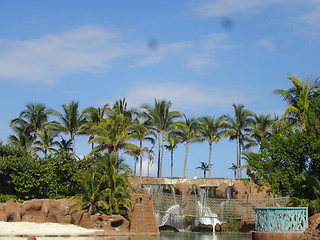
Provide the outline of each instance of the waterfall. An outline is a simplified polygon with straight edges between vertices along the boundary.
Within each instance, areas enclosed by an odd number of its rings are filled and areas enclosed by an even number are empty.
[[[162,216],[160,215],[162,214],[157,214],[157,218],[159,227],[166,225],[174,227],[177,229],[183,229],[186,227],[185,224],[185,217],[186,216],[182,215],[182,211],[181,207],[177,202],[176,198],[175,191],[174,187],[171,185],[170,186],[172,197],[174,202],[173,205],[168,208]]]
[[[200,199],[197,203],[197,213],[199,217],[198,216],[195,220],[195,224],[196,226],[200,224],[200,223],[206,225],[210,225],[213,227],[213,231],[215,231],[215,226],[218,222],[219,224],[221,223],[218,219],[217,214],[213,213],[206,203],[206,189],[201,189],[199,195],[200,195]]]

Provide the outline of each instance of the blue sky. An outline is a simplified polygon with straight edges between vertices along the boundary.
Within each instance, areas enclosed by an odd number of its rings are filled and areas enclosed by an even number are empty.
[[[165,1],[135,0],[105,1],[101,0],[35,1],[1,0],[0,5],[0,98],[1,102],[0,121],[0,140],[6,143],[8,137],[12,132],[9,127],[10,120],[18,116],[27,103],[38,102],[44,103],[47,107],[61,111],[61,104],[68,104],[73,100],[79,101],[81,109],[91,106],[97,107],[107,103],[112,104],[120,98],[126,97],[129,106],[138,107],[142,104],[152,104],[154,98],[171,100],[173,104],[173,110],[179,110],[189,117],[232,115],[232,104],[243,104],[247,108],[257,113],[282,113],[285,105],[280,98],[271,92],[279,87],[285,89],[290,86],[287,76],[292,73],[303,79],[319,75],[320,0],[227,0],[201,1],[185,0]],[[235,160],[236,144],[225,139],[213,146],[213,177],[233,177],[233,172],[228,169]],[[191,144],[188,165],[188,177],[202,176],[202,172],[196,168],[200,161],[207,161],[208,144]],[[175,155],[174,175],[183,176],[184,145],[180,145]],[[90,148],[85,138],[81,137],[75,142],[78,155],[86,155]],[[166,153],[163,167],[165,176],[169,176],[169,153]],[[127,156],[127,162],[132,165],[133,160]]]

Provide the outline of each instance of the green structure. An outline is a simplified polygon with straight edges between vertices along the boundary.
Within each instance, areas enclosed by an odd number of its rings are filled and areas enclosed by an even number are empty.
[[[256,231],[261,232],[286,233],[303,233],[308,226],[308,207],[271,207],[269,208],[255,208],[256,216]]]

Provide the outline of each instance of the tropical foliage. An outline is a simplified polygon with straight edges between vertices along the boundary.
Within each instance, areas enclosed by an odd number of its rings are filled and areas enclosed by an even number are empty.
[[[233,104],[233,115],[226,114],[220,117],[213,116],[191,117],[174,110],[170,101],[155,99],[152,105],[143,104],[139,109],[129,108],[125,98],[117,100],[113,105],[106,104],[101,107],[88,107],[82,111],[77,100],[61,106],[61,112],[49,109],[42,103],[27,104],[24,110],[10,123],[13,133],[8,139],[8,145],[0,145],[0,194],[12,195],[22,199],[45,197],[57,198],[63,196],[71,196],[81,192],[85,208],[93,212],[104,210],[111,213],[123,211],[130,206],[130,199],[127,194],[129,188],[127,177],[133,173],[122,163],[124,155],[134,160],[135,164],[139,163],[139,172],[134,166],[134,175],[143,176],[143,158],[147,161],[147,176],[154,159],[157,161],[157,177],[163,177],[163,161],[170,161],[170,176],[174,177],[173,170],[173,163],[178,161],[183,162],[184,166],[180,174],[187,178],[187,167],[190,143],[208,142],[208,161],[201,161],[200,169],[212,176],[212,166],[219,165],[221,160],[214,155],[214,147],[223,137],[236,142],[236,154],[231,169],[234,173],[235,178],[242,179],[242,169],[247,168],[247,174],[251,179],[269,184],[273,189],[275,194],[295,196],[294,204],[298,199],[314,201],[319,198],[320,163],[320,109],[319,84],[318,79],[308,78],[305,82],[295,75],[290,75],[288,79],[291,86],[287,89],[275,89],[274,93],[280,96],[288,106],[281,117],[271,113],[254,113],[240,104]],[[86,156],[78,157],[76,153],[76,142],[79,135],[85,135],[92,146],[92,151]],[[184,159],[174,159],[174,151],[179,148],[185,149]],[[170,151],[170,159],[164,159],[165,148]]]

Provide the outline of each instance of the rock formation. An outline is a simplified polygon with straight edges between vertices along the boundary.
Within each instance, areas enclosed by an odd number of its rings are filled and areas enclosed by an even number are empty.
[[[42,223],[46,222],[59,223],[70,223],[87,228],[94,228],[98,230],[103,230],[108,233],[119,232],[129,232],[129,222],[122,215],[110,215],[112,216],[101,214],[89,215],[86,211],[78,209],[80,207],[72,207],[75,203],[75,201],[71,199],[61,199],[57,200],[49,199],[36,199],[19,204],[11,201],[4,203],[0,203],[0,221],[13,222],[22,222],[20,221],[29,222]]]
[[[312,216],[308,219],[308,227],[305,231],[303,235],[301,236],[300,240],[320,240],[320,213],[318,213]]]

